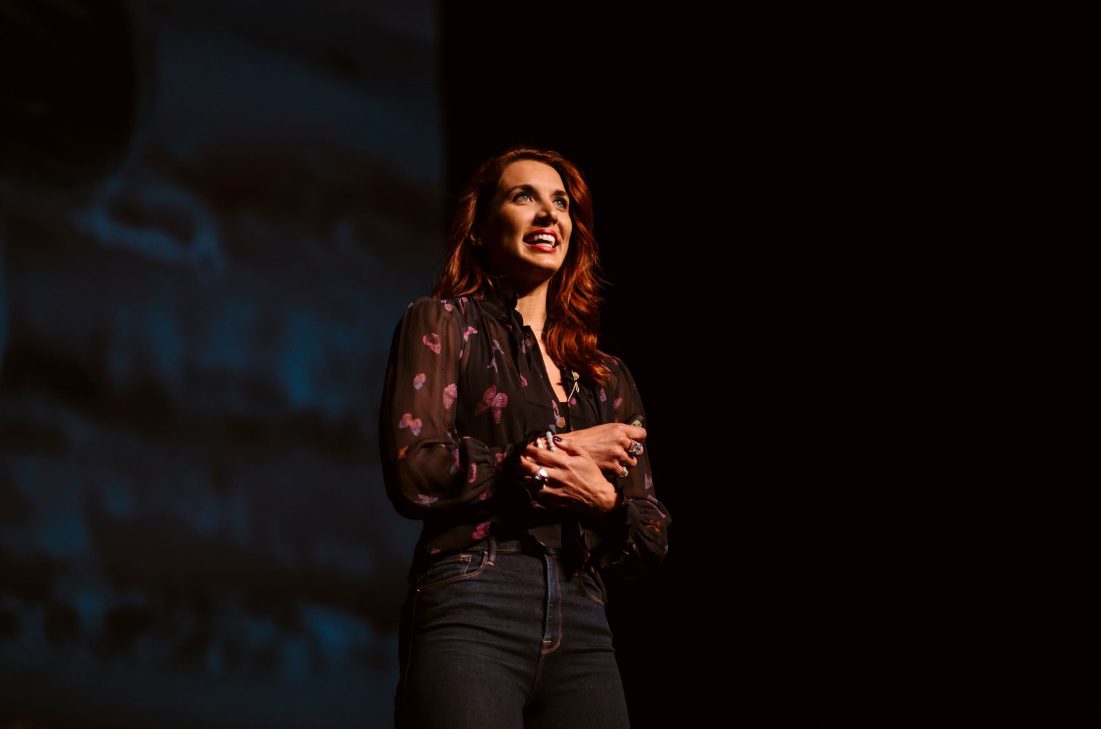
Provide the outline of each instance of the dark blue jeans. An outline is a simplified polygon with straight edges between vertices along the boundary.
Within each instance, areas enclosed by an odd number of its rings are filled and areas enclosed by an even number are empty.
[[[492,534],[476,546],[431,564],[415,577],[403,603],[399,642],[401,674],[395,693],[395,718],[398,729],[531,729],[535,727],[621,729],[629,727],[625,698],[605,610],[606,589],[597,575],[579,570],[567,574],[556,550],[547,550],[529,538],[502,540]]]

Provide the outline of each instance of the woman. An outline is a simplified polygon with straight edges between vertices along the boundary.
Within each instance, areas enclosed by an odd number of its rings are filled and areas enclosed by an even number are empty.
[[[645,441],[644,411],[633,377],[622,360],[597,349],[599,267],[589,190],[578,169],[555,152],[519,147],[483,162],[461,197],[450,235],[449,254],[432,297],[419,297],[408,305],[394,333],[380,414],[381,457],[388,496],[401,515],[424,521],[409,573],[410,588],[402,610],[400,645],[401,674],[394,699],[398,727],[628,727],[627,711],[605,611],[608,594],[603,578],[637,579],[659,567],[668,549],[669,512],[654,495]]]

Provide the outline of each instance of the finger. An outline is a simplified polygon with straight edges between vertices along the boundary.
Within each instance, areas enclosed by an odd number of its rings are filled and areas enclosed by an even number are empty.
[[[521,456],[521,462],[525,471],[530,475],[534,474],[541,468],[546,468],[547,466],[536,459],[524,456]]]
[[[556,446],[573,456],[581,455],[581,450],[576,445],[565,439],[556,439]]]
[[[571,453],[562,449],[553,451],[549,450],[543,450],[537,451],[534,457],[539,463],[545,466],[552,466],[560,468],[565,468],[569,463],[569,459],[577,457],[579,454],[575,453]]]
[[[531,479],[540,483],[540,493],[546,493],[548,489],[557,490],[561,487],[554,481],[554,476],[551,468],[544,466],[536,466],[534,469],[526,473],[526,476]],[[543,479],[538,475],[541,471],[546,475]]]
[[[528,475],[534,475],[541,468],[546,468],[549,480],[557,480],[563,473],[563,468],[566,464],[565,459],[569,457],[552,451],[544,450],[542,451],[536,451],[537,458],[526,458],[521,455],[521,462],[523,463]],[[544,485],[551,486],[548,480]]]

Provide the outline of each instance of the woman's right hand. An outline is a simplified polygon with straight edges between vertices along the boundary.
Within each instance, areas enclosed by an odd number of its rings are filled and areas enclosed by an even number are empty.
[[[521,469],[530,476],[542,467],[547,472],[547,479],[534,497],[548,506],[580,511],[594,511],[606,513],[616,506],[617,492],[598,467],[587,455],[567,444],[559,443],[554,450],[548,449],[537,441],[529,444],[520,456]]]
[[[613,479],[621,475],[623,465],[631,468],[637,465],[638,460],[630,451],[636,441],[640,444],[638,450],[642,452],[642,442],[647,437],[645,428],[624,423],[617,422],[602,424],[583,429],[567,431],[558,434],[559,439],[556,443],[565,442],[571,449],[579,451],[589,457],[605,474]]]

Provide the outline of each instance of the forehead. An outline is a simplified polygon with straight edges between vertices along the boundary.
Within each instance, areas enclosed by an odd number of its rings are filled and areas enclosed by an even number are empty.
[[[502,173],[498,187],[502,191],[506,191],[515,185],[528,184],[534,187],[549,190],[565,189],[561,177],[555,168],[539,161],[523,159],[509,164]]]

